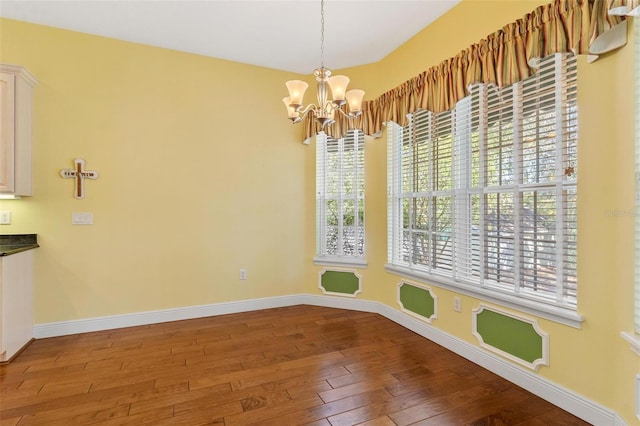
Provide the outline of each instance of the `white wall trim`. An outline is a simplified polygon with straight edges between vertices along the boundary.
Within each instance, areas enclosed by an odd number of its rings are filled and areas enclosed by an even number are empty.
[[[335,267],[360,268],[358,269],[366,268],[368,264],[366,259],[352,256],[335,257],[323,256],[318,256],[313,259],[315,265]]]
[[[297,300],[297,296],[281,296],[276,297],[228,302],[179,308],[143,312],[85,319],[41,324],[34,326],[34,338],[43,338],[98,331],[188,319],[265,309],[301,304]]]
[[[621,332],[620,336],[630,344],[630,348],[635,354],[640,355],[640,335],[639,337],[636,333],[630,332]]]
[[[602,425],[625,426],[624,420],[615,412],[520,366],[503,359],[481,348],[442,331],[425,322],[379,302],[329,296],[308,294],[299,294],[221,303],[180,308],[68,321],[34,325],[34,337],[43,338],[171,321],[195,318],[302,304],[346,309],[377,313],[483,367],[584,420],[592,424]]]
[[[540,302],[535,300],[509,294],[453,280],[453,279],[435,274],[429,274],[422,271],[391,264],[385,264],[385,270],[389,273],[410,279],[469,296],[510,309],[528,313],[543,318],[579,329],[585,318],[573,310],[563,307]]]
[[[358,294],[362,292],[362,277],[357,270],[353,269],[349,269],[333,267],[325,267],[319,272],[318,279],[318,288],[321,290],[323,294],[344,297],[350,297],[355,298]],[[353,294],[345,293],[328,291],[323,287],[322,278],[326,272],[335,272],[352,273],[358,280],[358,288]]]
[[[398,305],[401,307],[401,311],[413,317],[425,322],[430,323],[434,320],[438,318],[438,297],[432,290],[429,286],[413,283],[405,280],[401,280],[397,285],[397,293],[396,291]],[[434,301],[434,313],[428,318],[410,310],[405,308],[401,300],[401,289],[403,285],[407,285],[422,289],[427,291]]]
[[[542,330],[537,320],[520,315],[515,314],[504,310],[479,303],[478,307],[472,310],[472,333],[478,340],[481,347],[498,354],[510,360],[520,364],[537,372],[541,366],[549,366],[549,335]],[[513,355],[485,342],[483,336],[477,331],[477,322],[478,316],[485,310],[494,312],[517,320],[526,323],[531,324],[534,330],[542,339],[541,357],[535,360],[531,363],[518,357]]]

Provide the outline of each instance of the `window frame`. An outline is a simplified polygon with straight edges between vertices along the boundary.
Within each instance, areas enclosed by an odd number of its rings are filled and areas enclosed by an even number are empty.
[[[633,325],[632,331],[621,331],[620,336],[630,344],[630,348],[636,355],[640,356],[640,17],[637,15],[632,15],[634,24],[634,73],[635,99],[635,109],[634,164],[635,194],[634,217],[634,269],[633,292],[634,292]],[[640,406],[636,406],[636,415],[640,420]],[[640,376],[637,376],[637,385],[640,386]]]
[[[399,256],[402,249],[402,234],[407,232],[403,224],[403,210],[401,206],[403,176],[394,168],[402,163],[401,148],[402,132],[407,132],[407,127],[403,128],[394,123],[387,124],[388,149],[388,258],[385,267],[388,272],[425,282],[460,293],[530,313],[574,327],[579,328],[584,318],[577,313],[577,307],[529,296],[524,298],[516,293],[520,282],[519,273],[523,270],[518,264],[520,257],[513,253],[514,271],[514,292],[507,292],[498,285],[486,285],[481,271],[478,284],[458,277],[459,266],[464,265],[469,269],[472,261],[459,262],[456,258],[465,253],[468,259],[473,251],[470,247],[472,239],[462,231],[464,225],[452,226],[451,233],[456,246],[467,244],[470,248],[451,250],[451,274],[447,275],[438,272],[436,260],[430,259],[429,263],[435,262],[436,267],[416,265],[410,261],[402,262]],[[441,116],[450,114],[451,166],[453,170],[450,189],[439,191],[432,185],[425,196],[436,198],[440,196],[451,196],[451,222],[457,221],[470,223],[472,214],[469,195],[474,192],[481,198],[493,190],[483,181],[479,191],[471,183],[471,143],[472,131],[460,132],[462,126],[470,126],[473,103],[470,96],[457,103],[455,110],[437,114],[425,112],[434,123]],[[515,182],[518,187],[514,192],[516,199],[523,187],[530,186],[529,190],[536,191],[538,187],[549,187],[562,192],[565,183],[563,179],[554,183],[526,185],[521,182]],[[519,150],[519,131],[513,129],[513,150]],[[479,252],[483,254],[488,242],[482,226],[479,239],[484,242]],[[483,85],[478,88],[480,102],[487,102],[484,93],[487,86]],[[433,145],[435,130],[430,127],[427,145]],[[514,226],[519,226],[516,202],[514,198]],[[523,82],[513,86],[514,99],[523,86]],[[453,154],[464,150],[469,151],[468,155],[461,155],[457,161]],[[524,108],[513,108],[514,126],[518,124],[515,115]],[[519,161],[513,161],[514,177],[518,174]],[[563,150],[563,143],[554,142],[554,151]],[[554,59],[554,75],[562,64]],[[556,256],[556,260],[564,254],[561,246]],[[479,167],[481,177],[485,172],[481,161]],[[558,218],[555,223],[564,224],[565,218]],[[562,126],[561,120],[556,120],[556,129]],[[556,208],[561,207],[562,200],[556,200]],[[478,148],[481,152],[486,143],[480,143]],[[556,92],[554,102],[561,98]],[[521,155],[521,151],[516,151],[514,157]],[[565,288],[562,282],[556,287]],[[486,122],[480,131],[486,130]],[[408,256],[416,256],[412,250]],[[519,250],[523,243],[513,249]],[[564,215],[564,209],[560,209],[560,214]],[[554,84],[557,88],[558,75]],[[577,182],[572,186],[577,189]],[[560,112],[556,104],[556,112]],[[481,218],[482,224],[487,223]]]
[[[634,62],[635,100],[635,141],[634,145],[635,151],[634,155],[635,161],[635,180],[634,233],[634,280],[633,284],[634,294],[634,303],[633,332],[622,331],[621,336],[629,343],[633,352],[640,356],[640,17],[634,17],[634,37],[635,41]],[[637,408],[638,417],[640,418],[640,407]]]
[[[329,136],[323,132],[319,132],[316,136],[316,247],[315,256],[313,260],[316,265],[329,266],[337,266],[363,268],[367,266],[366,256],[365,195],[364,187],[365,171],[364,151],[365,145],[363,132],[357,129],[349,131],[344,138],[336,139]],[[354,228],[362,227],[362,255],[340,253],[336,255],[327,253],[326,243],[327,239],[327,200],[333,200],[337,203],[338,219],[338,237],[337,246],[341,252],[344,248],[342,242],[345,226],[342,220],[345,201],[354,203]],[[327,174],[327,145],[330,141],[337,148],[340,158],[336,165],[338,169],[328,171],[336,174],[339,188],[344,188],[344,169],[351,167],[354,174],[353,181],[354,192],[350,194],[344,192],[328,193]],[[344,155],[345,140],[351,141],[354,149],[360,151],[360,154],[355,155],[350,165]],[[358,183],[361,179],[362,186],[360,191]],[[358,244],[358,236],[355,243]]]

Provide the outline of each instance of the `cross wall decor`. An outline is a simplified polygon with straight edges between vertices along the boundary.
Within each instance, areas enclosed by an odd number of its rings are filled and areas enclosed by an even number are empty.
[[[75,178],[74,197],[77,199],[83,199],[85,196],[84,186],[84,182],[85,178],[93,179],[94,180],[98,178],[98,171],[85,170],[85,160],[81,159],[74,159],[75,169],[62,169],[60,173],[63,178]]]

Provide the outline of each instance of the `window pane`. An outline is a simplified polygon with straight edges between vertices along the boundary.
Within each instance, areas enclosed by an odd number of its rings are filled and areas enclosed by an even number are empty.
[[[325,194],[336,195],[340,193],[340,155],[337,144],[328,144],[326,155],[326,164],[324,165],[325,173],[324,177],[326,186],[325,190]]]
[[[326,226],[326,234],[325,236],[326,240],[325,245],[326,243],[326,255],[338,255],[338,232],[339,228],[336,226]]]
[[[433,262],[432,267],[441,270],[451,271],[453,267],[453,252],[451,207],[452,197],[448,196],[434,198],[433,203],[433,214],[432,253]]]
[[[563,254],[563,263],[564,283],[562,297],[570,304],[575,306],[577,297],[577,191],[575,187],[576,186],[563,190],[563,213],[564,217],[563,226],[564,245]]]
[[[403,230],[408,230],[412,228],[414,223],[413,217],[415,213],[412,206],[413,200],[409,198],[403,198],[402,201],[402,207],[403,227],[402,225]]]
[[[525,117],[523,124],[522,157],[522,176],[523,183],[534,183],[547,182],[555,180],[556,163],[555,162],[556,155],[555,140],[556,136],[555,131],[555,114],[552,109],[551,111],[536,111]]]
[[[450,190],[452,187],[452,145],[453,132],[452,114],[448,112],[437,114],[434,125],[435,129],[432,145],[433,154],[432,163],[434,190]]]
[[[410,134],[406,134],[405,137],[407,138],[402,145],[402,162],[401,166],[402,182],[402,193],[412,192],[414,188],[414,180],[413,182],[414,170],[415,168],[413,164],[415,160],[414,156],[413,145],[410,140]]]
[[[429,251],[428,236],[426,232],[420,231],[416,231],[412,233],[411,245],[411,250],[413,254],[411,262],[414,264],[418,265],[429,266]]]
[[[513,154],[513,95],[513,87],[508,87],[500,90],[497,89],[491,90],[489,96],[488,119],[489,125],[486,135],[486,162],[485,166],[486,182],[486,186],[492,186],[509,185],[514,183],[513,168],[514,161]]]
[[[338,250],[339,229],[338,224],[338,204],[337,200],[325,200],[326,224],[326,254],[333,255],[338,255]]]
[[[557,278],[556,251],[556,202],[555,191],[531,191],[521,194],[520,228],[521,236],[521,274],[520,285],[521,289],[541,294],[545,293],[555,298]]]
[[[330,199],[325,201],[326,219],[327,224],[331,226],[338,226],[338,214],[339,216],[338,208],[338,201],[334,199]]]
[[[411,232],[407,230],[402,230],[402,250],[401,252],[402,262],[406,264],[410,263],[412,250]]]
[[[562,142],[563,157],[564,161],[562,166],[564,170],[565,180],[575,182],[577,178],[578,165],[577,158],[578,121],[576,86],[574,85],[567,88],[567,99],[562,124],[563,134],[564,136]],[[575,80],[575,73],[573,77]]]
[[[359,249],[357,240],[358,236],[357,230],[355,226],[343,226],[343,254],[348,255],[357,255]]]
[[[485,204],[486,208],[485,217],[485,278],[501,284],[512,285],[514,282],[514,253],[515,247],[513,194],[509,193],[490,193],[485,196]]]
[[[413,199],[413,215],[414,219],[413,228],[426,231],[429,230],[430,212],[429,203],[430,199],[426,197],[417,197]]]
[[[471,237],[469,258],[471,262],[469,269],[467,269],[467,276],[480,278],[481,264],[483,262],[482,255],[483,242],[481,233],[482,231],[482,222],[480,216],[482,197],[478,194],[474,194],[470,196],[470,231]]]
[[[477,188],[482,185],[481,166],[480,139],[479,131],[474,130],[471,135],[471,174],[470,178],[471,180],[471,188]]]

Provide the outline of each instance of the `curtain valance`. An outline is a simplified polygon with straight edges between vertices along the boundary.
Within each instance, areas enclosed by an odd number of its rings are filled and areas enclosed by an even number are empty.
[[[401,125],[406,125],[406,115],[418,109],[425,109],[436,113],[452,109],[458,101],[468,95],[470,85],[481,83],[494,84],[501,87],[523,80],[535,73],[538,60],[553,53],[568,52],[589,55],[589,60],[595,60],[597,55],[620,47],[626,43],[626,24],[624,16],[619,16],[613,11],[638,11],[639,0],[556,0],[549,4],[541,6],[516,21],[489,35],[484,39],[373,100],[364,102],[362,116],[351,127],[361,128],[368,136],[381,132],[384,122],[393,121]],[[350,126],[347,119],[337,116],[334,128],[326,132],[336,138],[343,137]],[[304,138],[309,138],[321,131],[310,114],[305,121]]]

